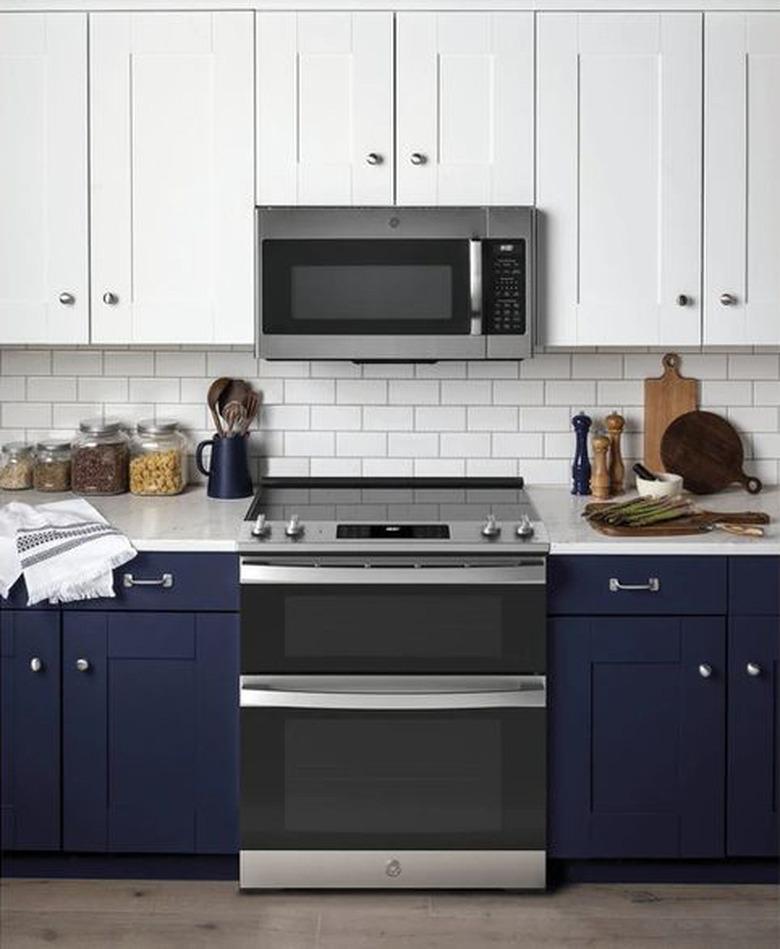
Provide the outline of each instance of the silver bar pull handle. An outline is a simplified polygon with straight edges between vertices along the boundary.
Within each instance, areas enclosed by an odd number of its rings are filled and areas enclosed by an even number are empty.
[[[645,591],[655,593],[660,592],[660,580],[656,577],[650,577],[646,584],[624,584],[617,578],[609,578],[609,592],[632,591]]]
[[[131,573],[123,573],[123,587],[130,588],[137,586],[158,586],[168,590],[174,586],[174,578],[172,573],[163,573],[160,578],[152,579],[145,579],[137,578]]]
[[[470,330],[470,335],[482,335],[482,241],[471,239],[469,243],[469,272],[471,317]]]

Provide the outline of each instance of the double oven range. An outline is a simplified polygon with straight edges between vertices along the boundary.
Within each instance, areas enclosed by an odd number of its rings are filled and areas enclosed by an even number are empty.
[[[545,592],[547,539],[528,502],[520,479],[266,479],[248,514],[241,540],[241,833],[240,884],[242,888],[321,887],[541,887],[545,886],[546,764]]]

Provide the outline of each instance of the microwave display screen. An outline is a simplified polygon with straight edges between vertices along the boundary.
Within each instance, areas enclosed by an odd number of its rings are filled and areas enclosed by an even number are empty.
[[[443,265],[331,265],[293,266],[290,273],[291,313],[292,320],[311,319],[320,321],[425,320],[447,320],[451,318],[452,304],[452,273],[450,267]]]

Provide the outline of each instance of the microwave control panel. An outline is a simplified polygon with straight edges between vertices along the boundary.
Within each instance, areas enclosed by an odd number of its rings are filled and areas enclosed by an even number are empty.
[[[526,328],[525,283],[526,251],[524,239],[489,239],[483,241],[483,257],[482,262],[484,294],[483,328],[487,334],[523,334]]]

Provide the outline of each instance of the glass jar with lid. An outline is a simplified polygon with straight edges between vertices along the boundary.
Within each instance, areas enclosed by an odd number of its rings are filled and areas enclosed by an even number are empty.
[[[40,441],[36,448],[35,462],[33,472],[33,483],[36,490],[44,492],[62,492],[70,490],[71,480],[71,446],[69,441],[55,440]]]
[[[166,419],[140,421],[131,443],[130,478],[130,492],[136,495],[161,496],[180,494],[185,483],[186,440],[180,431],[177,421]]]
[[[71,479],[73,492],[86,495],[112,495],[126,492],[128,483],[129,440],[117,418],[94,418],[82,421],[72,447]]]
[[[31,488],[33,483],[34,454],[32,445],[22,442],[9,442],[4,445],[0,454],[0,490],[19,490]]]

